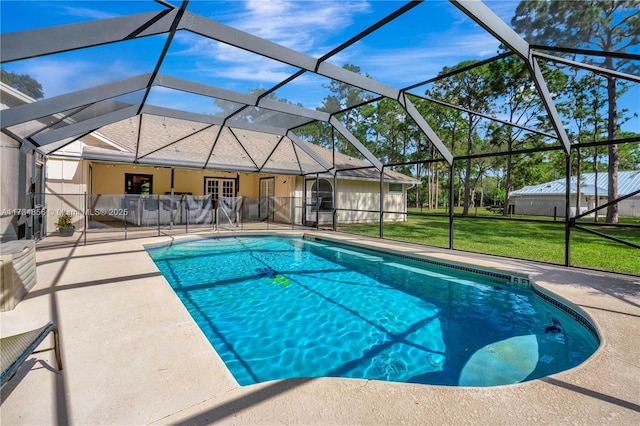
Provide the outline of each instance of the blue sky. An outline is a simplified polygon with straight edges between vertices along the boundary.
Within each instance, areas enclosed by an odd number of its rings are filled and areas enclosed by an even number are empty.
[[[426,1],[404,15],[328,60],[339,66],[348,63],[359,65],[363,72],[391,86],[402,88],[435,76],[445,66],[452,66],[463,60],[489,58],[497,53],[499,42],[446,1]],[[315,57],[319,57],[406,3],[395,1],[271,1],[259,0],[215,2],[191,0],[188,10]],[[27,60],[5,65],[6,70],[32,75],[42,84],[47,97],[152,71],[166,39],[163,35],[140,40]],[[257,88],[267,89],[296,72],[296,68],[186,32],[179,31],[159,72],[241,92]],[[2,33],[164,9],[161,5],[150,0],[126,1],[29,1],[1,0],[0,5]],[[308,73],[276,92],[277,96],[315,109],[329,92],[321,85],[330,83],[328,79]],[[210,112],[211,100],[196,96],[180,96],[169,90],[154,90],[150,97],[154,103],[199,112]],[[518,2],[493,0],[486,3],[508,23]],[[633,90],[620,100],[621,106],[639,111],[640,87],[635,84]],[[626,124],[626,129],[640,132],[640,119]]]

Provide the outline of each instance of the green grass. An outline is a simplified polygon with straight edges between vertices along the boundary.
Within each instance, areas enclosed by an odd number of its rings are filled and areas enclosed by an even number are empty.
[[[454,249],[538,261],[555,264],[564,264],[565,236],[565,223],[551,220],[548,223],[490,219],[484,214],[469,218],[454,217]],[[588,268],[634,275],[640,275],[640,250],[578,229],[571,229],[570,248],[570,265]],[[449,219],[445,216],[424,216],[410,215],[408,222],[389,222],[384,224],[384,238],[392,240],[409,242],[445,248],[449,246]],[[584,222],[583,226],[635,244],[640,244],[640,228],[613,228],[591,227]],[[359,235],[378,236],[379,227],[378,223],[342,225],[338,230]],[[486,212],[495,217],[501,217],[497,214]]]

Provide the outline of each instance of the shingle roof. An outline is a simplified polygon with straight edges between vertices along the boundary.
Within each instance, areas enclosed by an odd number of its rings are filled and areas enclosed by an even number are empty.
[[[134,117],[103,127],[100,131],[99,135],[111,141],[122,149],[108,148],[103,145],[97,146],[92,139],[84,138],[85,145],[83,155],[85,159],[131,162],[135,158],[136,146],[145,148],[137,152],[139,164],[151,164],[236,171],[293,174],[302,174],[325,173],[326,171],[316,160],[287,137],[215,125],[207,126],[202,123],[147,114],[141,119]],[[368,162],[309,143],[302,142],[320,158],[329,164],[335,164],[336,169],[353,169],[339,172],[337,177],[379,181],[380,177],[379,171]],[[421,180],[390,170],[385,170],[385,181],[412,184],[419,184]],[[139,127],[144,127],[145,133],[139,133]],[[144,135],[144,140],[138,140],[138,134]],[[290,160],[297,157],[297,161]]]

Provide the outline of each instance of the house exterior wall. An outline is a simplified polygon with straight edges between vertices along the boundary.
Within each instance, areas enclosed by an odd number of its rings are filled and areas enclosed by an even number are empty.
[[[20,143],[1,132],[0,137],[0,184],[2,188],[0,192],[0,207],[1,211],[0,222],[1,241],[10,241],[24,237],[26,224],[26,216],[18,214],[19,210],[29,208],[27,196],[28,182],[31,174],[26,172],[30,167],[30,155],[20,148]]]
[[[338,223],[378,222],[380,218],[379,213],[366,211],[378,211],[380,208],[380,186],[379,182],[351,180],[338,180],[338,198],[336,207],[340,209],[355,210],[359,211],[338,211]],[[407,216],[401,213],[406,212],[406,188],[403,186],[402,192],[389,192],[389,183],[384,183],[384,210],[398,213],[387,213],[383,216],[385,221],[405,221]]]
[[[146,174],[153,175],[152,194],[164,194],[171,190],[171,169],[162,167],[155,167],[132,165],[128,165],[97,163],[91,163],[92,171],[92,186],[90,190],[92,194],[125,194],[125,173],[138,174]],[[190,188],[186,186],[176,186],[175,191],[189,191]],[[202,188],[200,188],[198,193],[202,193]]]
[[[126,173],[153,175],[152,194],[168,195],[171,190],[171,168],[98,162],[65,158],[52,158],[49,162],[49,180],[47,186],[47,202],[50,209],[83,211],[85,202],[84,197],[85,191],[93,196],[101,195],[100,200],[90,199],[87,209],[100,208],[122,208],[122,200],[118,195],[124,194]],[[218,171],[174,168],[174,193],[179,194],[203,195],[205,190],[204,181],[206,177],[238,179],[237,193],[244,197],[244,208],[257,210],[260,203],[264,201],[259,199],[260,179],[273,178],[275,199],[271,204],[273,211],[272,221],[290,223],[292,214],[296,223],[301,223],[304,214],[303,199],[307,194],[303,187],[304,179],[299,176],[228,172]],[[337,208],[357,211],[339,211],[337,215],[338,223],[377,222],[381,216],[377,212],[380,206],[379,182],[350,179],[338,179],[338,187]],[[402,185],[402,191],[389,192],[389,184],[385,182],[385,210],[393,212],[385,214],[384,220],[391,221],[406,220],[406,186]],[[332,221],[332,212],[322,212],[321,224],[326,224]],[[50,220],[49,232],[55,231],[55,220]],[[65,202],[55,194],[65,194]],[[84,223],[76,223],[76,229],[81,229]],[[112,200],[105,196],[110,194],[116,195]],[[89,168],[91,168],[91,184],[89,184]],[[333,178],[328,179],[333,186]],[[307,220],[311,219],[307,211]]]
[[[46,165],[46,176],[44,190],[46,194],[45,200],[47,211],[47,216],[45,224],[46,233],[56,232],[57,217],[66,212],[72,215],[72,222],[78,231],[84,228],[83,212],[86,208],[85,194],[88,190],[88,163],[76,158],[82,151],[82,142],[75,142],[60,150],[54,155],[49,156]]]
[[[350,179],[337,179],[337,198],[334,202],[335,207],[339,209],[336,216],[337,222],[341,224],[369,222],[377,222],[380,218],[379,210],[380,206],[380,186],[379,182]],[[384,210],[395,213],[385,213],[384,221],[406,221],[406,185],[402,185],[402,192],[389,192],[389,183],[384,183]],[[294,196],[301,199],[308,195],[303,189],[302,179],[299,178],[293,191]],[[318,215],[319,223],[324,225],[332,222],[332,214],[328,212]],[[314,212],[307,211],[307,216],[313,223]],[[296,210],[296,221],[300,220],[301,211]],[[334,180],[328,179],[332,186]]]
[[[275,177],[275,197],[291,197],[291,189],[295,182],[295,177],[260,174],[227,172],[221,171],[174,168],[174,193],[188,193],[192,195],[204,195],[205,188],[204,183],[206,177],[233,179],[238,178],[238,185],[237,189],[238,195],[256,198],[259,194],[259,179]],[[96,194],[124,194],[125,173],[149,174],[153,176],[153,184],[152,193],[164,195],[171,192],[171,169],[165,167],[113,164],[94,162],[90,164],[93,170],[93,179],[91,193]],[[56,174],[62,172],[59,170],[51,171]]]
[[[514,208],[513,212],[516,214],[546,216],[552,216],[565,217],[565,198],[562,196],[550,196],[532,196],[512,197],[510,201]],[[574,198],[571,204],[575,205]]]
[[[640,196],[635,196],[622,201],[618,203],[618,212],[619,216],[632,217],[640,217]],[[606,212],[606,210],[602,210],[604,215]]]
[[[527,195],[513,196],[510,201],[515,207],[515,214],[546,216],[554,216],[554,208],[556,216],[561,217],[565,217],[565,199],[564,195],[556,195],[546,194],[544,195]],[[620,216],[633,217],[640,217],[640,197],[632,197],[618,203],[618,212]],[[595,197],[581,195],[580,209],[581,213],[591,210],[595,207]],[[570,217],[575,217],[576,194],[571,194],[570,201],[571,210]],[[599,210],[599,215],[606,215],[606,208]],[[602,198],[597,205],[602,205],[606,203],[606,199]]]
[[[551,216],[564,217],[566,209],[565,206],[565,195],[558,195],[548,194],[544,195],[513,196],[510,201],[514,208],[514,214],[541,216]],[[570,217],[576,216],[576,195],[572,194],[570,198]],[[587,196],[581,195],[580,200],[580,212],[582,213],[588,210]]]
[[[38,160],[41,156],[30,151],[22,149],[20,142],[3,133],[0,133],[0,184],[1,188],[0,195],[0,241],[9,241],[29,237],[32,229],[31,214],[21,214],[32,208],[30,194],[34,154]],[[26,97],[13,89],[8,88],[9,92],[6,92],[8,86],[2,83],[2,96],[0,96],[0,110],[24,104]],[[13,131],[17,134],[30,134],[39,129],[40,124],[36,122],[29,122],[12,127]]]

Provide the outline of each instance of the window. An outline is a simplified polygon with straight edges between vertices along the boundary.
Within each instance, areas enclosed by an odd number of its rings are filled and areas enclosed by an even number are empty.
[[[402,193],[403,191],[403,185],[400,183],[390,183],[389,186],[389,193]]]
[[[311,203],[315,203],[316,198],[320,198],[320,211],[333,211],[333,191],[331,183],[325,179],[320,179],[317,181],[313,181],[310,190]]]
[[[227,197],[232,197],[236,196],[236,180],[234,179],[223,178],[205,177],[205,195],[212,194],[213,199],[217,199],[222,196]]]
[[[133,174],[125,173],[125,194],[135,194],[148,195],[153,193],[152,182],[153,184],[153,175],[143,174]]]

